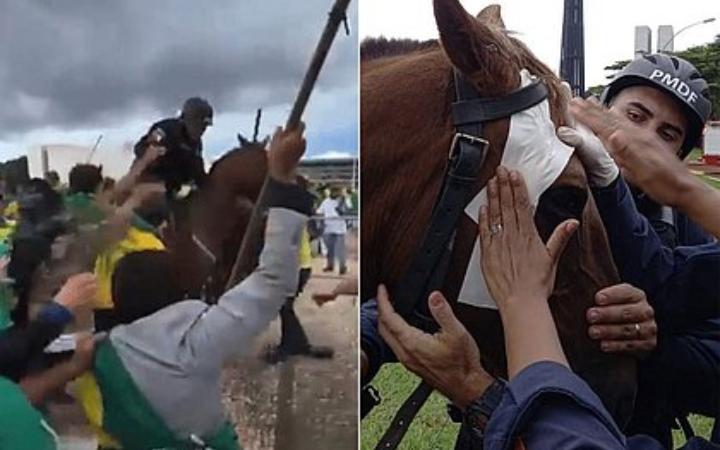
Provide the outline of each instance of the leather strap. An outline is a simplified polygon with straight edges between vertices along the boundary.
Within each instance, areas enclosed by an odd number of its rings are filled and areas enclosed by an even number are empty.
[[[489,144],[483,137],[483,122],[506,117],[535,105],[547,97],[547,87],[539,81],[499,98],[483,99],[471,83],[454,69],[453,75],[457,100],[452,105],[453,122],[456,132],[452,142],[442,189],[434,206],[430,222],[421,245],[415,255],[407,271],[393,290],[394,306],[398,313],[411,323],[427,331],[433,332],[438,328],[428,310],[427,299],[430,292],[440,288],[445,278],[458,222],[465,207],[470,200]],[[417,413],[433,390],[430,386],[422,381],[397,412],[390,426],[377,445],[375,450],[393,450],[398,446]]]
[[[485,157],[488,144],[482,137],[482,122],[473,123],[456,124],[456,134],[451,144],[449,159],[440,193],[435,203],[429,224],[422,242],[407,271],[393,290],[394,305],[399,314],[415,325],[432,332],[436,327],[427,307],[427,297],[431,291],[440,287],[445,278],[453,237],[463,210],[471,198],[472,190]],[[478,92],[455,70],[453,74],[457,101],[478,98]]]
[[[395,449],[399,444],[406,433],[410,424],[433,390],[434,389],[422,380],[401,406],[390,425],[376,446],[374,450],[384,450]]]
[[[516,112],[527,109],[539,103],[547,97],[548,93],[546,85],[538,80],[503,97],[489,98],[477,98],[455,102],[452,106],[452,114],[455,126],[495,120],[509,116]]]

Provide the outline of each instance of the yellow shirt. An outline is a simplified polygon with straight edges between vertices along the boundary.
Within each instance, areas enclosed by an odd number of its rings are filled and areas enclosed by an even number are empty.
[[[95,263],[94,272],[97,278],[98,290],[98,296],[94,306],[95,309],[112,309],[114,305],[112,299],[112,275],[117,264],[121,258],[130,253],[138,251],[153,250],[165,250],[163,242],[150,231],[144,230],[134,225],[129,227],[125,238],[98,256]]]
[[[306,269],[312,267],[312,257],[309,234],[306,228],[303,228],[302,233],[300,238],[299,251],[299,265],[301,269]]]

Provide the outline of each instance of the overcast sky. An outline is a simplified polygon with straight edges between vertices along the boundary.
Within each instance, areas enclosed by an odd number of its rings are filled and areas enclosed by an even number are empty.
[[[688,29],[675,38],[675,51],[712,41],[714,36],[720,33],[720,1],[714,0],[586,0],[584,4],[586,87],[605,83],[604,67],[618,60],[633,58],[634,38],[634,27],[639,24],[651,27],[653,52],[656,47],[657,27],[664,24],[673,25],[675,33],[686,25],[711,17],[716,17],[718,21]],[[563,0],[498,0],[491,2],[484,0],[461,0],[462,4],[473,16],[490,3],[501,4],[503,18],[507,28],[519,32],[519,36],[539,58],[557,72],[559,65],[563,10]],[[371,36],[402,37],[421,39],[437,38],[437,33],[431,0],[360,0],[360,15],[361,37]]]
[[[0,0],[0,161],[25,153],[29,146],[54,143],[92,145],[100,133],[104,134],[103,147],[114,148],[140,137],[152,122],[175,115],[185,98],[195,95],[207,97],[216,109],[215,124],[204,136],[207,159],[212,159],[235,145],[238,130],[251,138],[255,109],[263,106],[262,134],[268,134],[275,126],[284,123],[334,0],[215,0],[202,2],[191,0],[70,0]],[[308,154],[357,154],[357,0],[353,0],[349,12],[351,36],[339,32],[306,111]]]

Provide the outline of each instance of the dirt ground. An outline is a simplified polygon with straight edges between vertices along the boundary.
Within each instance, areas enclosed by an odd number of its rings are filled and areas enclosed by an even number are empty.
[[[316,258],[313,263],[313,274],[303,294],[295,304],[295,310],[304,326],[311,343],[330,346],[336,351],[333,359],[317,360],[298,356],[276,365],[270,365],[261,358],[265,350],[279,341],[279,320],[275,320],[264,334],[257,339],[250,354],[228,366],[224,373],[225,406],[236,426],[243,448],[249,450],[296,450],[330,448],[341,450],[357,448],[358,375],[357,330],[358,306],[352,297],[340,297],[334,302],[318,307],[310,297],[312,292],[331,289],[341,279],[338,274],[323,273],[324,259]],[[95,442],[76,404],[50,404],[50,420],[60,437],[60,450],[95,450]],[[349,273],[357,273],[357,239],[355,235],[348,235]]]

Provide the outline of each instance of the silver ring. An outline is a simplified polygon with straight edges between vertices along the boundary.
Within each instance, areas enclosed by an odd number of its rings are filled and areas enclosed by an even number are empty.
[[[636,336],[640,337],[640,331],[641,329],[639,324],[637,323],[635,323],[634,326],[636,334]]]
[[[490,227],[490,234],[493,235],[497,234],[502,231],[502,224],[492,224]]]

